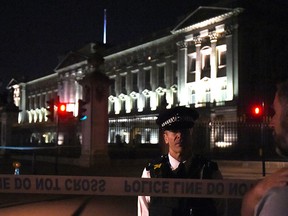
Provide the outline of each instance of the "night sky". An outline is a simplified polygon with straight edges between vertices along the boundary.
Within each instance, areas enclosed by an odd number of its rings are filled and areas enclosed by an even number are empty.
[[[103,25],[104,9],[107,9],[107,44],[122,44],[130,40],[134,40],[158,30],[174,25],[179,21],[179,17],[193,11],[199,5],[191,0],[115,0],[108,1],[102,0],[9,0],[1,4],[0,13],[1,13],[0,24],[1,28],[0,39],[0,79],[5,87],[12,77],[19,81],[25,80],[29,81],[47,74],[51,74],[58,63],[58,57],[64,55],[70,51],[79,49],[87,43],[101,41],[103,40]],[[202,1],[203,3],[212,1]]]
[[[104,9],[107,9],[107,43],[113,45],[122,44],[128,41],[136,39],[167,27],[174,26],[179,22],[181,17],[190,13],[199,6],[217,2],[218,0],[7,0],[1,3],[0,13],[0,79],[5,87],[12,77],[19,81],[29,81],[47,74],[51,74],[59,62],[58,57],[66,54],[70,51],[80,49],[87,43],[101,41],[103,40],[103,19]]]

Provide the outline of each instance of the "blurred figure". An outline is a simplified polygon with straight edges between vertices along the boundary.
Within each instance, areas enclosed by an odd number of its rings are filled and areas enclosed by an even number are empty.
[[[204,179],[223,178],[216,163],[209,160],[199,155],[193,155],[192,143],[191,139],[192,131],[195,122],[198,118],[198,112],[194,109],[183,107],[176,107],[160,113],[156,121],[163,133],[164,142],[168,147],[168,154],[163,155],[158,159],[148,165],[143,171],[142,178],[175,178]],[[192,216],[213,216],[220,215],[218,211],[219,205],[213,199],[207,198],[158,197],[142,196],[138,196],[138,216]]]
[[[288,207],[287,203],[288,197],[288,168],[283,168],[259,181],[251,190],[247,192],[243,199],[242,203],[241,216],[282,216],[288,214]],[[288,79],[278,85],[276,93],[274,98],[273,107],[275,113],[269,125],[273,130],[274,137],[276,142],[276,150],[278,154],[284,157],[288,158]]]

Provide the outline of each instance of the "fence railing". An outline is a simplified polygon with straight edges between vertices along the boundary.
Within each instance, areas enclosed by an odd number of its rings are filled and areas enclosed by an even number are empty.
[[[193,146],[195,151],[207,154],[213,158],[222,159],[256,160],[277,160],[281,160],[281,158],[276,154],[272,131],[266,122],[228,122],[220,121],[202,122],[198,121],[193,128]],[[113,129],[119,132],[117,140],[109,143],[115,154],[117,146],[123,147],[127,149],[130,148],[136,153],[142,150],[144,153],[145,145],[147,149],[150,143],[156,149],[161,149],[161,136],[157,127],[153,122],[142,121],[138,119],[137,123],[130,122],[129,125],[113,123]],[[154,138],[156,137],[157,143],[150,142],[149,138]],[[121,136],[121,131],[126,131],[125,137]],[[130,150],[129,155],[133,158],[133,154]],[[130,140],[125,142],[125,138],[127,136]],[[147,131],[151,132],[147,139]]]

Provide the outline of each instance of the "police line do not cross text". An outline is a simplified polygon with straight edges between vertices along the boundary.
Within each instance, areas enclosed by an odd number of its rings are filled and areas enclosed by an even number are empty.
[[[111,177],[85,176],[61,176],[27,175],[0,175],[0,190],[4,193],[21,193],[64,194],[99,195],[136,196],[142,195],[149,196],[174,197],[200,197],[223,198],[242,198],[245,193],[254,185],[255,181],[251,180],[238,180],[234,179],[220,180],[179,179],[144,178]]]

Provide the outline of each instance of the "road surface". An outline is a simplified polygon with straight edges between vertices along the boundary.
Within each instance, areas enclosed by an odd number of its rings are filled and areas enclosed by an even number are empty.
[[[113,215],[122,216],[137,216],[137,198],[135,197],[104,196],[67,196],[45,195],[19,194],[20,195],[12,194],[0,194],[0,202],[3,201],[2,206],[0,203],[0,216],[13,216],[17,215],[22,216],[78,216],[109,216]],[[6,196],[6,200],[4,203],[5,198]]]

